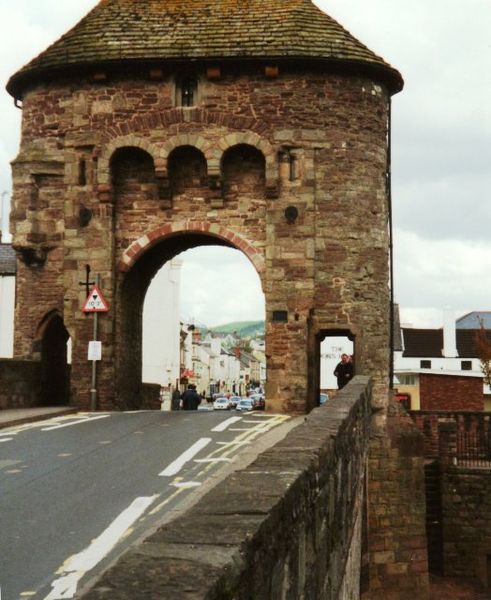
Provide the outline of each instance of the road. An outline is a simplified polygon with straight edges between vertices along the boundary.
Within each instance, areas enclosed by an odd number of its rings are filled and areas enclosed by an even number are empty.
[[[82,587],[104,570],[133,543],[146,535],[160,523],[191,505],[195,497],[206,490],[226,470],[240,465],[268,431],[286,422],[287,417],[261,413],[209,412],[172,412],[143,411],[123,413],[80,413],[0,431],[0,574],[1,600],[53,600],[73,598]]]

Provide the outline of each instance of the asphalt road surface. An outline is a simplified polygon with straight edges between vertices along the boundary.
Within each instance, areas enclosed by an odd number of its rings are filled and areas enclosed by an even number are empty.
[[[53,600],[74,598],[80,589],[104,570],[134,542],[143,538],[160,523],[183,510],[223,472],[240,463],[271,429],[285,423],[288,417],[261,413],[211,412],[167,412],[145,411],[122,413],[80,413],[0,431],[0,600]]]

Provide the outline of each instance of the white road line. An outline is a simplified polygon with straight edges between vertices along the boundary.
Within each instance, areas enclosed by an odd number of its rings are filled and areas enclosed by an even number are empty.
[[[100,416],[89,417],[68,423],[61,424],[43,428],[42,427],[41,431],[51,431],[57,429],[71,426],[85,423],[109,417],[111,415],[98,415]]]
[[[187,450],[179,457],[175,460],[158,475],[161,476],[173,476],[178,473],[185,463],[189,461],[213,440],[210,438],[201,438]]]
[[[173,486],[177,488],[185,489],[189,489],[198,487],[202,485],[200,482],[194,482],[190,481],[188,482],[177,482],[170,484]]]
[[[58,572],[62,576],[51,583],[52,590],[44,600],[60,600],[73,598],[77,591],[78,583],[86,573],[92,569],[110,552],[125,533],[131,526],[155,500],[158,495],[147,497],[139,497],[114,520],[109,527],[86,548],[66,561]]]
[[[1,438],[0,441],[0,443],[11,441],[14,439],[12,438]]]
[[[213,432],[221,432],[225,430],[231,425],[241,420],[243,418],[241,417],[231,417],[218,425],[211,430]]]
[[[213,458],[194,459],[194,462],[199,463],[205,463],[224,462],[229,462],[232,460],[231,459],[224,457],[217,457]]]
[[[250,445],[251,443],[250,441],[240,440],[232,440],[228,442],[220,441],[216,442],[218,446],[219,445],[225,446],[240,445]],[[251,430],[246,430],[249,431]]]

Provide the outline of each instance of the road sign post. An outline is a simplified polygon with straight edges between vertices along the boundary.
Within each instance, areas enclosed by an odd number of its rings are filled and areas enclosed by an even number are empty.
[[[108,312],[109,308],[99,289],[100,276],[96,274],[95,285],[89,293],[82,310],[85,313],[93,313],[94,317],[93,326],[93,342],[97,342],[98,332],[98,315],[102,312]],[[93,354],[91,358],[92,362],[92,372],[90,394],[90,407],[91,411],[97,411],[97,360],[100,359]],[[91,352],[95,352],[93,348]]]

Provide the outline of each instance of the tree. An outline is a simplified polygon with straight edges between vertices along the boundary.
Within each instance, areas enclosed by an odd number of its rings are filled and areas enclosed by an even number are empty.
[[[486,385],[491,385],[491,341],[485,328],[483,319],[479,318],[480,328],[474,332],[474,343],[479,361],[480,359],[481,370],[483,374],[483,380]]]

